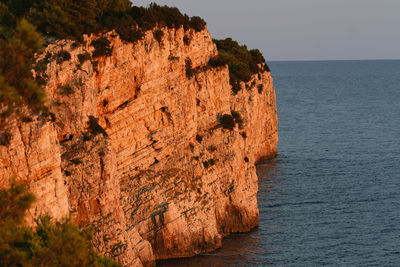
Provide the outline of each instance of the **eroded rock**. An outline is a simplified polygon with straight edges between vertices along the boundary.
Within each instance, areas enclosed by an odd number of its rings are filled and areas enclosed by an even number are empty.
[[[258,224],[257,192],[258,188],[255,163],[262,158],[275,156],[278,138],[275,93],[270,74],[266,72],[255,76],[236,96],[232,94],[227,67],[212,68],[207,66],[208,61],[218,53],[207,30],[187,33],[192,39],[189,46],[184,44],[185,30],[163,29],[164,33],[161,44],[155,40],[151,32],[147,33],[144,39],[135,44],[124,43],[113,33],[108,34],[113,50],[111,56],[97,58],[80,63],[77,55],[94,51],[90,44],[95,37],[86,38],[86,46],[72,48],[70,41],[61,41],[48,47],[46,53],[56,54],[60,50],[70,51],[71,59],[60,64],[53,60],[49,63],[47,71],[48,81],[46,88],[51,116],[47,118],[34,117],[31,121],[23,122],[13,118],[8,119],[4,132],[10,133],[7,144],[0,145],[0,186],[7,186],[9,177],[14,176],[25,181],[38,198],[27,219],[27,223],[33,223],[32,218],[46,211],[57,219],[70,215],[80,226],[93,225],[95,229],[94,242],[98,251],[115,257],[127,266],[153,265],[156,259],[191,256],[200,252],[213,250],[221,246],[222,238],[232,232],[247,231]],[[232,130],[223,129],[218,121],[218,116],[236,110],[244,120]],[[185,73],[185,61],[188,57],[192,61],[193,77],[188,78]],[[71,86],[66,94],[59,90],[64,85]]]

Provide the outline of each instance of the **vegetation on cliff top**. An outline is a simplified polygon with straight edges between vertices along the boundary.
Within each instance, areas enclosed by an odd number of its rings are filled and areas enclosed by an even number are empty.
[[[24,19],[15,19],[7,10],[7,6],[0,2],[0,106],[0,110],[6,115],[11,113],[15,107],[26,105],[35,111],[40,111],[44,104],[44,93],[38,82],[33,78],[31,70],[34,63],[34,55],[39,52],[43,44],[41,37],[36,31],[35,27]]]
[[[31,69],[38,67],[43,74],[48,62],[48,58],[43,62],[35,63],[35,56],[43,49],[43,44],[51,40],[62,39],[70,39],[81,42],[84,34],[97,34],[114,30],[127,42],[136,42],[144,36],[144,31],[151,30],[158,27],[193,29],[197,32],[203,30],[206,25],[203,19],[182,14],[177,8],[162,6],[152,3],[147,8],[132,6],[130,0],[18,0],[0,0],[0,111],[3,116],[11,113],[17,107],[26,106],[36,113],[45,110],[45,96],[42,86],[45,82],[42,76],[38,74],[34,79]],[[264,58],[258,49],[249,50],[245,45],[240,45],[230,38],[223,40],[214,40],[219,52],[219,56],[210,60],[209,65],[215,67],[228,65],[232,89],[235,94],[240,90],[240,81],[248,82],[253,74],[269,70]],[[105,38],[99,38],[91,44],[95,47],[93,58],[110,55],[112,50],[109,41]],[[57,62],[70,59],[68,51],[61,55],[57,55]],[[153,33],[156,39],[161,43],[162,33],[157,29]],[[78,58],[82,62],[91,58],[88,56]],[[187,72],[188,77],[192,76],[192,71]],[[186,64],[186,68],[191,67]],[[44,40],[41,36],[45,36]]]
[[[65,39],[82,40],[82,34],[99,33],[112,30],[116,30],[119,35],[126,41],[132,42],[134,37],[140,39],[143,31],[151,30],[156,27],[178,28],[182,26],[186,29],[192,28],[196,31],[200,31],[204,29],[206,24],[203,19],[195,16],[191,18],[187,15],[182,13],[176,8],[166,6],[162,6],[152,3],[147,7],[142,7],[132,6],[130,0],[31,0],[0,0],[7,5],[10,12],[18,17],[26,17],[45,37],[53,37],[57,39]]]
[[[240,81],[249,82],[252,75],[265,71],[270,71],[270,70],[261,52],[257,49],[248,50],[246,45],[241,46],[238,42],[231,39],[232,38],[228,38],[224,40],[220,40],[212,39],[217,46],[219,57],[213,58],[209,61],[209,65],[216,67],[221,66],[228,65],[229,69],[230,77],[230,82],[232,86],[232,89],[235,94],[240,90]]]
[[[0,112],[2,116],[10,115],[17,107],[26,106],[36,113],[44,110],[45,96],[42,86],[45,82],[40,75],[34,78],[32,73],[35,63],[35,57],[43,48],[43,44],[52,40],[63,39],[71,39],[81,43],[84,34],[98,34],[112,30],[116,31],[125,42],[136,42],[144,36],[144,31],[151,30],[157,27],[179,28],[183,26],[185,30],[192,28],[197,32],[203,30],[206,25],[203,19],[182,14],[178,9],[152,3],[148,8],[132,6],[130,0],[0,0]],[[99,56],[109,54],[109,51],[99,51]],[[103,44],[96,44],[101,48]]]
[[[46,215],[41,216],[36,220],[37,226],[36,231],[23,225],[23,221],[26,211],[29,209],[35,198],[33,194],[28,192],[26,186],[21,183],[12,182],[11,186],[8,190],[4,189],[0,190],[0,266],[105,266],[121,266],[111,259],[106,257],[97,255],[91,242],[91,236],[89,228],[81,230],[69,220],[53,223],[50,217]]]

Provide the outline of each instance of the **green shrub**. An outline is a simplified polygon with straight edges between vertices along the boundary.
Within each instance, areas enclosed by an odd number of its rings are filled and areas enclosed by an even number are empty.
[[[119,34],[121,39],[127,42],[135,43],[137,41],[143,38],[144,34],[141,30],[137,28],[137,24],[133,17],[128,14],[128,10],[123,12],[111,11],[106,11],[103,15],[101,19],[101,27],[105,27],[105,31],[109,31],[114,30]]]
[[[197,134],[196,137],[196,142],[197,140],[200,144],[202,142],[203,138],[201,135]]]
[[[111,56],[112,52],[112,48],[110,46],[111,42],[105,37],[101,37],[95,40],[90,44],[95,48],[93,55],[94,58],[98,57],[107,56]]]
[[[77,47],[79,43],[83,43],[83,34],[99,34],[113,30],[119,34],[122,40],[133,43],[143,38],[143,31],[152,30],[156,26],[160,27],[177,28],[182,27],[186,30],[193,28],[196,32],[204,29],[206,24],[201,18],[197,17],[190,18],[175,8],[153,4],[146,8],[133,6],[129,0],[107,0],[103,1],[91,0],[84,1],[58,0],[17,1],[5,0],[0,2],[0,104],[6,108],[2,115],[9,115],[17,107],[27,105],[33,111],[38,113],[45,109],[45,95],[41,85],[45,84],[46,77],[42,75],[35,80],[31,71],[34,65],[35,54],[39,54],[44,42],[39,32],[45,36],[48,43],[55,39],[70,39],[75,41],[73,47]],[[109,56],[112,51],[104,38],[94,42],[95,50],[93,57]],[[71,58],[68,52],[63,52],[55,55],[56,61],[60,63]],[[38,72],[44,73],[48,62],[42,61],[36,68]],[[190,42],[189,37],[185,36],[184,41],[187,46]]]
[[[252,89],[256,84],[256,81],[254,79],[250,85],[250,88],[248,89]]]
[[[208,168],[215,165],[216,163],[217,162],[213,159],[209,159],[209,160],[203,162],[203,166],[206,168]]]
[[[50,60],[52,57],[51,53],[47,52],[44,58],[37,62],[35,64],[33,67],[34,70],[38,73],[42,74],[46,72],[48,63],[50,62]]]
[[[71,46],[72,49],[76,49],[76,48],[80,47],[80,43],[75,41],[75,42],[72,43]]]
[[[0,134],[0,146],[8,146],[10,144],[11,136],[8,132],[3,132],[1,133]]]
[[[231,83],[233,93],[236,94],[241,90],[240,81],[240,80],[232,78],[231,76],[230,78],[230,85]]]
[[[45,78],[44,79],[42,75],[38,73],[35,78],[35,82],[40,86],[43,86],[47,84],[47,80]]]
[[[270,69],[266,62],[264,57],[261,52],[257,49],[253,49],[249,51],[252,57],[254,62],[257,64],[265,65],[264,66],[264,71],[270,72]]]
[[[228,114],[223,114],[220,118],[220,123],[224,129],[232,130],[234,129],[236,124],[234,119],[232,115]]]
[[[63,62],[71,59],[71,56],[69,52],[67,51],[61,51],[56,54],[56,62],[59,64]]]
[[[262,94],[263,90],[263,84],[260,84],[256,87],[258,87],[258,93],[261,94]]]
[[[44,90],[33,77],[32,70],[36,64],[34,55],[40,52],[43,44],[42,38],[36,31],[35,27],[22,18],[20,20],[7,10],[3,0],[0,4],[0,91],[0,106],[3,111],[2,116],[7,116],[15,110],[25,105],[29,107],[34,113],[38,113],[44,109],[45,99]],[[38,71],[44,71],[47,67],[44,63],[37,67]]]
[[[186,46],[189,46],[191,41],[190,37],[189,36],[185,34],[183,38],[183,41]]]
[[[64,220],[60,222],[53,222],[51,218],[47,215],[41,215],[36,220],[37,224],[35,232],[30,228],[23,225],[23,220],[26,212],[31,206],[35,199],[34,195],[30,193],[25,185],[12,180],[10,189],[0,189],[0,266],[98,266],[122,266],[109,258],[97,255],[91,242],[92,238],[90,229],[80,229],[69,220]]]
[[[232,90],[235,95],[241,88],[240,83],[241,81],[245,82],[249,82],[253,74],[259,73],[263,71],[268,71],[269,69],[265,62],[265,60],[261,53],[258,49],[254,49],[249,51],[245,45],[242,46],[237,43],[239,42],[234,41],[230,38],[223,40],[213,40],[217,47],[219,54],[217,63],[213,62],[215,65],[219,62],[227,62],[229,68],[230,78],[230,83],[232,86]]]
[[[138,27],[137,23],[133,17],[129,12],[129,10],[122,12],[114,12],[108,11],[103,14],[101,22],[102,26],[107,31],[115,30],[119,34],[121,39],[127,42],[134,43],[142,39],[144,36],[143,30]]]
[[[197,32],[199,32],[205,29],[206,23],[203,19],[197,16],[195,16],[190,19],[190,27],[194,29]]]
[[[135,42],[143,37],[142,31],[151,30],[157,26],[161,27],[176,28],[183,26],[185,30],[192,28],[196,31],[200,31],[204,29],[206,24],[201,18],[197,17],[189,18],[186,14],[182,14],[177,8],[164,6],[160,6],[154,3],[150,4],[149,7],[143,7],[131,6],[130,0],[116,0],[98,1],[94,0],[80,1],[74,1],[72,5],[70,0],[41,0],[39,1],[24,1],[18,4],[22,11],[20,13],[24,16],[28,17],[31,22],[38,27],[39,31],[47,35],[54,36],[59,39],[71,39],[82,41],[82,34],[99,33],[115,29],[122,39],[128,42]],[[140,31],[136,31],[139,27]]]
[[[134,43],[140,40],[144,37],[144,32],[140,29],[134,29],[128,28],[130,29],[125,29],[117,28],[117,31],[120,35],[121,39],[127,42]]]
[[[96,72],[98,72],[98,68],[99,62],[97,61],[92,61],[94,60],[91,61],[93,68],[93,70]]]
[[[212,152],[216,151],[217,149],[218,148],[214,145],[210,145],[208,148],[209,151]]]
[[[78,59],[81,65],[86,61],[91,60],[91,56],[89,52],[84,52],[86,53],[80,54],[78,55]]]
[[[156,39],[159,44],[163,43],[162,42],[162,38],[164,34],[164,32],[162,30],[158,29],[154,31],[153,30],[153,35],[155,39]]]
[[[175,60],[179,61],[180,58],[175,56],[170,55],[168,58],[168,60],[174,61]]]
[[[25,123],[32,122],[33,120],[31,116],[22,116],[21,119],[21,121]]]
[[[73,88],[70,84],[65,84],[67,85],[63,85],[59,87],[59,94],[66,95],[70,95],[74,93],[74,89]]]
[[[226,66],[228,64],[228,60],[227,59],[220,56],[216,56],[216,57],[211,58],[208,63],[209,66],[214,67],[219,67]]]
[[[75,165],[83,164],[82,160],[78,158],[74,158],[76,159],[72,159],[69,161]]]
[[[258,49],[253,49],[248,52],[250,53],[252,57],[254,62],[257,64],[265,63],[265,59],[262,54]]]
[[[98,119],[93,116],[89,116],[88,127],[88,128],[94,136],[99,135],[97,134],[101,134],[105,137],[108,137],[108,135],[104,129],[98,124]]]
[[[224,129],[233,130],[237,124],[239,125],[239,129],[242,129],[243,127],[243,119],[239,112],[235,111],[236,110],[231,110],[231,114],[226,114],[220,115],[219,114],[217,118],[220,124]],[[246,135],[245,132],[244,135]]]
[[[188,78],[192,78],[194,74],[194,70],[192,68],[192,62],[190,58],[187,58],[185,61],[185,69],[186,77]]]
[[[243,119],[239,112],[235,111],[236,110],[231,110],[231,114],[234,119],[235,123],[241,124],[243,123]]]
[[[39,1],[18,1],[20,5],[27,5],[27,11],[25,15],[32,23],[38,27],[39,31],[46,35],[53,36],[59,39],[70,39],[82,41],[82,34],[99,33],[106,29],[102,22],[109,12],[122,12],[129,9],[132,6],[129,0],[111,0],[102,1],[92,0],[80,1],[60,0],[56,1],[52,0],[41,0]]]

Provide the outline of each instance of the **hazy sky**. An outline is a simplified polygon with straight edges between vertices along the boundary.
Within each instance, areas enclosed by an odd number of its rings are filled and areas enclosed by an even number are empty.
[[[134,4],[147,6],[151,1],[163,5],[176,6],[183,12],[191,16],[198,15],[206,20],[210,31],[213,37],[218,39],[230,37],[251,48],[260,48],[267,60],[302,60],[345,59],[400,59],[400,0],[179,0],[173,0],[137,1],[133,0]]]

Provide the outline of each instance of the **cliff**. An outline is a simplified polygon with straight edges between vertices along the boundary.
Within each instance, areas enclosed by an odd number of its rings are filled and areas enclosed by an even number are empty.
[[[9,177],[14,176],[26,182],[38,200],[30,211],[27,222],[32,224],[32,219],[41,213],[48,213],[57,219],[70,215],[80,226],[93,225],[95,245],[99,252],[113,256],[128,266],[152,265],[158,259],[189,256],[220,247],[222,238],[232,232],[247,231],[258,224],[256,161],[264,157],[272,157],[276,154],[277,134],[277,117],[274,90],[270,73],[266,72],[254,76],[236,95],[232,94],[227,66],[215,68],[207,66],[208,60],[218,54],[207,29],[200,32],[166,29],[160,43],[148,31],[143,39],[135,44],[125,43],[114,33],[106,34],[112,45],[112,54],[80,63],[78,55],[95,50],[90,44],[96,38],[88,37],[84,46],[75,47],[71,41],[60,41],[47,47],[44,54],[53,55],[47,65],[47,91],[49,112],[38,116],[10,117],[1,133],[8,139],[0,145],[0,187],[8,186]],[[224,129],[217,120],[223,114],[230,114],[231,110],[238,111],[244,121],[232,130]],[[54,55],[61,51],[69,51],[71,58],[60,63]],[[191,78],[186,75],[185,63],[187,59],[191,60],[194,74]],[[190,43],[183,41],[189,35]]]

